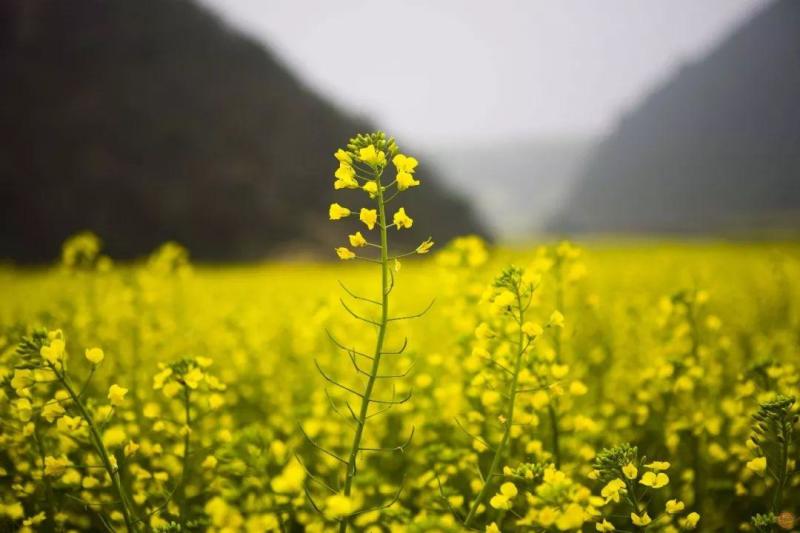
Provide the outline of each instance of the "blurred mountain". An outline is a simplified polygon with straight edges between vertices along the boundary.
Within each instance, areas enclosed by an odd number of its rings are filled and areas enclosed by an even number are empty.
[[[75,3],[56,0],[5,0],[0,8],[0,257],[39,262],[55,256],[63,239],[75,231],[90,229],[102,236],[112,256],[127,258],[142,255],[169,238],[188,246],[194,257],[207,260],[253,259],[291,249],[331,254],[333,246],[344,241],[346,226],[327,222],[327,206],[333,199],[334,151],[355,133],[373,129],[368,122],[348,116],[308,90],[261,45],[241,35],[189,0],[83,0]],[[440,242],[457,234],[484,231],[466,203],[444,187],[424,161],[417,173],[425,186],[408,192],[404,204],[416,221],[414,231],[391,234],[413,246],[430,233]],[[365,198],[339,195],[337,201],[355,206]],[[401,148],[414,152],[399,139]]]
[[[687,232],[732,233],[800,229],[800,1],[782,0],[767,6],[702,60],[686,67],[621,120],[615,132],[602,142],[585,167],[580,180],[559,215],[552,220],[551,230],[571,232]]]
[[[467,144],[440,146],[426,155],[442,173],[445,180],[465,193],[495,235],[510,239],[527,237],[534,233],[542,231],[560,207],[595,145],[594,140],[578,138],[531,138],[492,144]]]

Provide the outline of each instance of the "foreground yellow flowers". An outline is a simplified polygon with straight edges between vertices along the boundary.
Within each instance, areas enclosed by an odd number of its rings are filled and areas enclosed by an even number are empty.
[[[793,244],[593,245],[585,249],[566,242],[516,249],[492,248],[476,237],[404,249],[402,271],[387,254],[388,321],[384,341],[374,388],[348,494],[344,486],[363,394],[371,371],[382,310],[381,266],[365,261],[217,266],[191,265],[185,250],[170,243],[135,265],[100,262],[102,246],[85,235],[67,245],[63,261],[49,269],[0,268],[0,531],[106,531],[330,531],[345,523],[353,531],[461,531],[471,510],[470,527],[480,531],[778,531],[778,514],[800,508],[797,435],[800,312],[800,248]],[[377,257],[381,230],[377,200],[359,188],[347,192],[352,227],[340,233],[343,256]],[[384,186],[417,167],[406,161],[349,148],[330,162],[364,169],[389,165]],[[361,207],[376,211],[371,230],[361,219]],[[399,207],[391,206],[382,223],[389,227]]]

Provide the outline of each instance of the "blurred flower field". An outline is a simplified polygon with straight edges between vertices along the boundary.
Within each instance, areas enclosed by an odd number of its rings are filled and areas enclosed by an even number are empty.
[[[347,205],[331,203],[328,217],[334,222],[357,216],[363,227],[333,251],[342,262],[192,267],[186,249],[167,242],[142,263],[115,266],[94,234],[81,232],[64,243],[59,266],[38,271],[0,270],[0,380],[3,402],[0,411],[0,520],[4,530],[35,531],[388,531],[708,531],[792,529],[797,506],[796,448],[799,318],[795,305],[800,267],[797,245],[595,245],[585,251],[567,241],[525,249],[490,249],[478,236],[459,237],[432,255],[433,238],[400,252],[390,245],[390,232],[408,230],[415,222],[404,206],[389,206],[400,194],[419,186],[416,158],[401,153],[394,140],[381,132],[357,135],[335,153],[334,190],[352,189]]]
[[[374,342],[374,328],[343,311],[338,280],[354,292],[376,292],[375,264],[303,264],[215,267],[190,265],[185,249],[167,243],[140,265],[113,265],[92,236],[82,235],[66,243],[61,265],[39,270],[1,269],[0,339],[1,367],[0,522],[4,531],[126,530],[115,482],[124,489],[136,530],[327,531],[348,514],[352,529],[372,531],[460,531],[505,428],[510,427],[507,449],[469,528],[491,531],[570,531],[779,530],[772,513],[800,511],[796,444],[790,444],[798,407],[788,399],[798,394],[798,246],[794,245],[674,244],[596,244],[584,249],[565,243],[519,250],[489,248],[475,236],[459,239],[426,256],[405,262],[397,273],[393,313],[412,314],[437,298],[427,315],[395,324],[388,332],[386,349],[406,350],[387,360],[383,373],[409,374],[375,390],[380,398],[411,398],[370,419],[363,446],[390,450],[362,453],[350,498],[338,492],[340,464],[315,445],[344,454],[352,431],[345,403],[354,399],[316,372],[314,361],[344,384],[360,386],[351,359],[328,335],[358,349]],[[508,319],[506,295],[493,281],[511,263],[536,283],[524,327],[537,338],[521,365],[513,425],[505,425],[506,375],[520,327]],[[91,429],[53,372],[29,363],[37,357],[56,359],[95,427]],[[90,432],[97,430],[114,476],[110,476]],[[790,428],[784,467],[779,433]],[[366,313],[369,304],[356,301],[349,308]],[[26,352],[25,341],[45,349]],[[789,420],[776,431],[775,416]]]

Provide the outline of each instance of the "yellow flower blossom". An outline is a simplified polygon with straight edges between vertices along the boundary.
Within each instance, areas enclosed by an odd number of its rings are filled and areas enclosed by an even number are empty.
[[[419,185],[421,181],[414,179],[413,175],[409,173],[405,172],[398,173],[396,178],[397,182],[398,190],[403,191],[408,189]]]
[[[338,149],[333,156],[341,163],[352,164],[353,160],[351,155],[347,152],[342,149]]]
[[[750,470],[754,472],[759,475],[763,475],[766,470],[767,466],[767,457],[759,457],[751,460],[746,463],[746,467]]]
[[[103,361],[104,357],[104,353],[102,349],[97,347],[93,347],[85,350],[85,355],[86,359],[90,361],[92,364],[96,365]]]
[[[351,211],[347,208],[342,206],[337,203],[331,203],[329,210],[329,220],[339,220],[350,215]]]
[[[418,165],[418,161],[414,157],[408,156],[402,154],[398,154],[391,160],[399,174],[403,172],[413,174],[413,173]]]
[[[613,524],[605,519],[603,521],[595,524],[596,531],[603,532],[614,532],[615,528]]]
[[[544,331],[541,325],[533,322],[528,321],[522,324],[522,329],[523,333],[529,337],[533,338],[542,335],[543,331]]]
[[[405,210],[402,206],[393,216],[393,222],[398,229],[407,228],[405,229],[411,228],[413,224],[413,220],[407,215]]]
[[[361,208],[360,213],[359,219],[366,225],[369,230],[372,230],[375,226],[378,217],[377,210],[373,209]]]
[[[41,355],[46,361],[55,366],[57,366],[64,357],[65,353],[65,342],[60,338],[51,339],[50,345],[42,346],[40,350]]]
[[[46,476],[53,477],[57,477],[63,474],[72,463],[63,455],[60,457],[46,456],[44,460],[44,472]]]
[[[367,241],[363,236],[360,231],[348,236],[349,240],[351,246],[356,247],[363,247],[367,245]]]
[[[419,254],[424,254],[428,253],[434,244],[430,237],[423,242],[416,248],[416,253]]]
[[[621,479],[617,478],[610,481],[601,489],[601,496],[605,499],[606,503],[613,501],[619,504],[620,498],[620,494],[625,492],[626,483]]]
[[[644,473],[639,481],[639,483],[643,485],[648,486],[654,489],[658,489],[666,486],[669,482],[669,477],[665,474],[661,472],[657,473],[650,471]]]
[[[342,162],[334,175],[336,179],[334,183],[334,189],[338,190],[346,188],[353,189],[358,188],[358,182],[355,176],[356,175],[355,171],[350,164]]]
[[[370,145],[359,150],[359,159],[373,168],[384,166],[386,163],[386,156],[384,152],[376,149],[374,145]]]
[[[680,526],[684,529],[691,530],[695,529],[701,517],[698,512],[692,512],[680,521]]]
[[[114,406],[119,406],[124,402],[124,398],[128,391],[128,389],[120,386],[116,384],[110,385],[109,391],[107,396],[110,402]]]
[[[631,463],[629,463],[622,468],[623,473],[627,478],[632,480],[637,478],[638,474],[638,470],[636,466]]]
[[[654,461],[643,466],[657,472],[668,470],[671,466],[669,462],[663,461]]]
[[[564,317],[562,313],[558,310],[554,310],[551,314],[549,320],[549,324],[554,327],[559,327],[564,328]]]
[[[374,198],[377,194],[378,190],[378,187],[375,181],[369,181],[363,185],[362,189],[369,194],[370,198]]]
[[[680,512],[684,510],[685,505],[682,501],[675,499],[667,500],[665,509],[668,514],[675,514]]]
[[[345,247],[339,247],[335,249],[335,250],[338,257],[342,260],[349,260],[355,258],[356,254],[352,252],[352,251]]]
[[[649,525],[652,521],[647,512],[645,512],[640,515],[632,512],[630,516],[633,524],[641,527]]]
[[[351,498],[341,493],[337,493],[328,497],[325,501],[324,510],[325,515],[332,519],[335,518],[340,518],[352,514],[355,510],[355,504]]]

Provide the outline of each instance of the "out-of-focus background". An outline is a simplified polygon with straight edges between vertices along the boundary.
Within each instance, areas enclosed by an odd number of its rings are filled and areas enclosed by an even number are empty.
[[[0,4],[0,258],[25,263],[52,260],[66,236],[87,228],[99,233],[112,257],[138,257],[170,238],[186,245],[197,259],[214,261],[326,255],[341,241],[341,230],[326,222],[335,162],[330,155],[355,132],[382,129],[396,136],[402,149],[418,157],[423,186],[409,193],[405,204],[416,221],[413,233],[397,235],[415,245],[430,233],[440,242],[458,234],[475,233],[509,243],[551,236],[703,236],[744,239],[797,237],[800,215],[800,2],[789,0],[675,0],[668,2],[612,1],[447,1],[141,0],[7,0]]]

